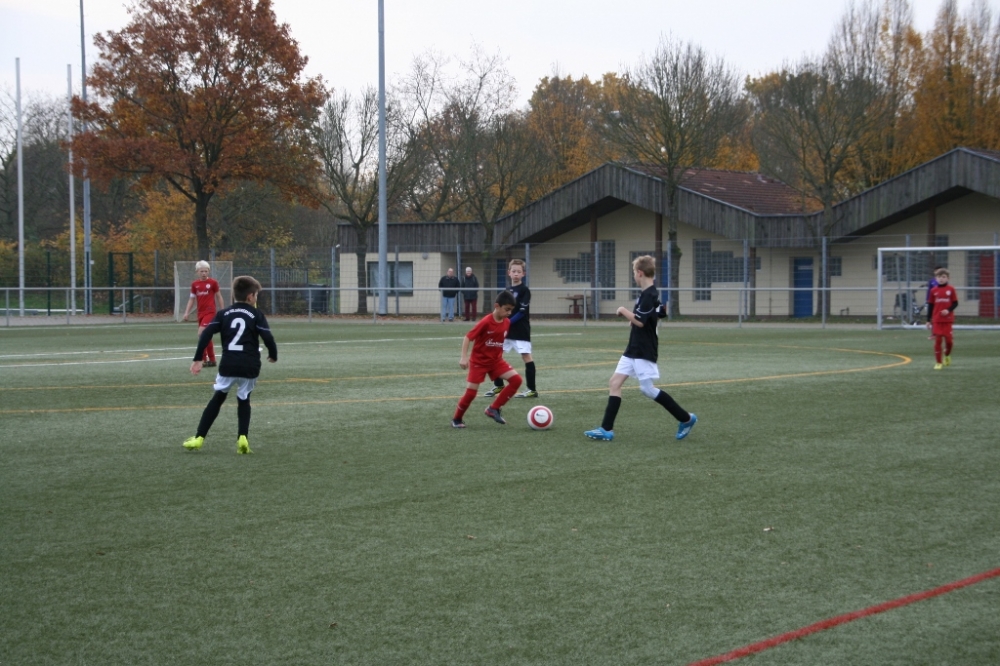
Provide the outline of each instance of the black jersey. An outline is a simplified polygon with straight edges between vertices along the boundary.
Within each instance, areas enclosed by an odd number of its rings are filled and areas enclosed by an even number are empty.
[[[521,284],[508,287],[506,290],[514,295],[516,301],[514,310],[510,318],[511,322],[510,329],[506,339],[512,340],[531,341],[530,328],[529,311],[531,294],[529,289],[526,284],[522,282]]]
[[[255,378],[259,376],[261,367],[261,358],[258,341],[262,338],[268,350],[269,357],[277,360],[277,348],[263,312],[248,304],[236,302],[231,306],[217,312],[215,318],[205,328],[200,336],[194,359],[196,361],[202,360],[204,351],[215,333],[220,333],[222,344],[222,356],[219,366],[219,375],[233,377]]]
[[[657,309],[660,303],[656,286],[652,285],[642,291],[636,302],[633,312],[636,319],[643,324],[642,328],[631,324],[629,342],[623,356],[635,359],[641,359],[656,362],[658,358],[658,343],[657,326],[660,318]]]

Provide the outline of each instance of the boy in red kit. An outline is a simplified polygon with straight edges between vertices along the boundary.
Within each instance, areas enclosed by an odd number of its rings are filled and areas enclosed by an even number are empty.
[[[953,346],[952,330],[954,322],[954,311],[958,305],[957,292],[949,283],[950,276],[947,269],[941,268],[935,271],[936,286],[932,287],[928,295],[928,321],[927,325],[931,330],[934,341],[935,361],[934,369],[939,370],[951,364],[950,356]],[[942,342],[944,347],[942,358]]]
[[[218,282],[210,277],[211,267],[207,261],[199,261],[196,265],[196,273],[198,277],[192,284],[190,297],[183,316],[182,321],[186,321],[193,307],[197,303],[198,329],[199,337],[206,326],[214,319],[216,311],[225,308]],[[213,343],[209,341],[205,354],[206,360],[203,367],[214,367],[216,363],[216,357]]]
[[[516,392],[522,382],[521,377],[503,358],[504,341],[510,326],[509,318],[516,304],[514,295],[506,291],[498,293],[493,311],[481,319],[463,340],[459,364],[461,368],[468,369],[467,388],[456,409],[451,424],[455,428],[466,428],[463,417],[477,395],[479,386],[488,375],[491,379],[507,379],[507,384],[484,413],[499,424],[507,424],[501,414],[501,409]]]

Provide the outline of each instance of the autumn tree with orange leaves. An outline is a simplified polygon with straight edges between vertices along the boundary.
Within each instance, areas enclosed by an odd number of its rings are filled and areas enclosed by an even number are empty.
[[[164,181],[194,204],[193,228],[200,256],[207,256],[210,245],[209,205],[214,196],[236,181],[272,182],[286,197],[311,198],[316,173],[308,131],[326,97],[321,79],[302,79],[306,60],[285,24],[278,24],[270,0],[139,0],[129,9],[130,23],[120,31],[112,31],[94,38],[101,55],[87,80],[98,100],[90,103],[74,98],[73,114],[89,128],[72,141],[78,172],[86,168],[91,178],[107,181],[120,176],[131,177],[140,189],[151,189]]]

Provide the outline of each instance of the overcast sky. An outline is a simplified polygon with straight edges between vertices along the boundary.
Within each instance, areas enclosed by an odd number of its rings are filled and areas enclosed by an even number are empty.
[[[500,53],[518,84],[521,103],[526,101],[540,78],[554,73],[596,79],[608,71],[619,72],[653,52],[663,34],[697,44],[745,74],[758,75],[804,56],[821,54],[848,0],[619,0],[610,3],[591,0],[507,0],[501,3],[478,0],[384,0],[387,84],[408,71],[413,57],[431,50],[456,58],[467,58],[475,44],[488,53]],[[321,75],[329,86],[353,92],[378,83],[378,0],[273,0],[278,21],[286,23],[309,61],[307,76]],[[0,89],[15,90],[15,58],[20,58],[22,96],[37,93],[65,95],[67,88],[67,64],[72,64],[74,92],[80,93],[80,0],[0,0]],[[84,0],[88,65],[97,58],[91,35],[122,28],[129,19],[122,0]],[[943,0],[911,0],[916,27],[923,32],[931,28]],[[1000,0],[986,0],[995,16],[1000,12]],[[974,0],[958,0],[963,14]]]

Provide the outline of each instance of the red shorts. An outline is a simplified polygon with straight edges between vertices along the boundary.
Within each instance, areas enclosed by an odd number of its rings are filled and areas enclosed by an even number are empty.
[[[203,315],[198,314],[198,323],[199,327],[204,327],[211,323],[215,317],[215,312]]]
[[[493,380],[508,372],[513,370],[511,365],[501,358],[497,360],[494,364],[488,366],[484,365],[471,365],[468,372],[467,381],[474,384],[481,384],[485,379],[487,375]]]
[[[932,335],[937,336],[947,336],[952,335],[953,322],[932,322]]]

